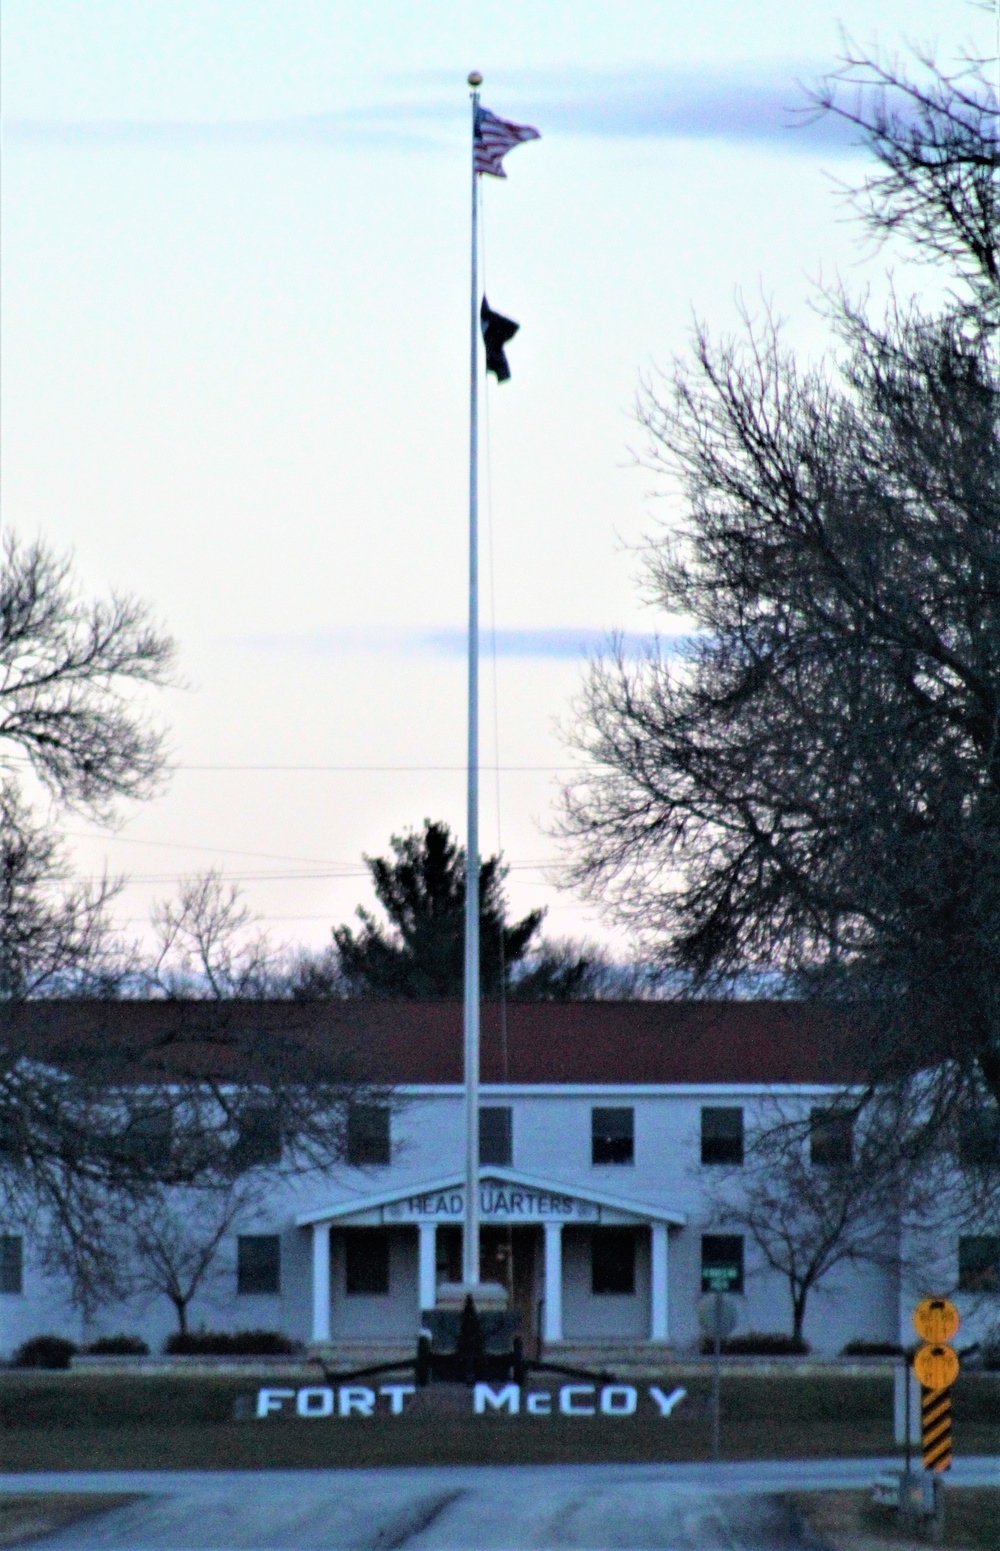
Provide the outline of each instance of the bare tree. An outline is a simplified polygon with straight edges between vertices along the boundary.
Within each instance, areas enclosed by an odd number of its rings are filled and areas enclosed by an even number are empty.
[[[848,46],[840,66],[811,95],[814,112],[835,115],[856,128],[860,142],[873,152],[877,167],[858,189],[845,188],[848,203],[870,232],[883,239],[902,231],[919,255],[954,272],[974,310],[992,326],[1000,325],[1000,267],[997,236],[1000,226],[1000,106],[986,70],[996,62],[965,57],[953,72],[941,69],[930,54],[916,53],[917,74],[905,72],[898,62]]]
[[[84,602],[72,582],[69,565],[40,542],[22,544],[11,534],[6,538],[0,570],[0,767],[14,774],[18,755],[59,802],[107,818],[119,799],[148,797],[156,788],[164,770],[163,738],[143,714],[132,692],[138,686],[168,683],[175,655],[172,641],[152,623],[147,608],[133,599],[113,594],[107,602]]]
[[[177,901],[163,901],[154,906],[152,918],[156,941],[154,954],[144,973],[145,984],[152,993],[170,996],[223,999],[244,998],[257,999],[281,993],[285,976],[284,953],[274,947],[266,933],[260,930],[237,885],[227,883],[219,872],[212,870],[182,881]]]
[[[700,330],[691,366],[679,365],[665,392],[651,384],[640,401],[651,461],[682,497],[687,518],[649,543],[646,588],[658,606],[696,621],[689,644],[673,659],[654,652],[637,665],[616,654],[592,666],[574,739],[587,762],[566,796],[562,830],[571,847],[570,876],[594,898],[661,944],[664,959],[697,990],[767,975],[785,990],[830,998],[849,1012],[859,1079],[885,1084],[935,1072],[936,1089],[913,1121],[929,1147],[945,1139],[956,1112],[1000,1095],[1000,376],[996,327],[1000,118],[981,69],[971,65],[959,80],[925,64],[926,86],[862,57],[819,93],[820,108],[853,118],[874,156],[877,171],[858,194],[869,229],[907,241],[920,256],[947,265],[954,296],[936,315],[896,299],[878,320],[841,292],[827,298],[839,350],[819,367],[801,368],[771,318],[720,344]],[[875,87],[843,103],[842,88],[867,73]]]
[[[252,1177],[235,1180],[223,1188],[172,1190],[161,1188],[143,1198],[130,1219],[127,1234],[127,1249],[130,1256],[129,1292],[133,1296],[164,1296],[173,1304],[180,1334],[187,1334],[189,1307],[196,1296],[209,1294],[213,1284],[233,1268],[222,1263],[221,1252],[234,1227],[249,1213],[259,1198],[259,1187]]]
[[[0,1166],[0,1207],[7,1222],[33,1228],[36,1248],[46,1263],[68,1271],[81,1302],[90,1305],[120,1286],[113,1240],[135,1192],[138,1177],[115,1139],[123,1128],[123,1096],[110,1097],[114,1063],[103,1041],[88,1051],[68,1036],[57,1059],[32,1024],[42,998],[116,996],[132,968],[129,949],[118,940],[108,912],[118,886],[108,878],[92,886],[72,883],[54,823],[36,820],[24,795],[25,778],[35,778],[56,806],[75,808],[99,819],[110,819],[119,800],[150,796],[164,769],[163,739],[142,709],[137,690],[169,682],[174,647],[142,605],[126,597],[88,603],[79,596],[67,563],[40,542],[23,544],[9,534],[0,559]]]
[[[121,885],[105,877],[95,885],[72,884],[57,831],[34,820],[16,783],[8,777],[0,783],[0,1002],[31,997],[90,994],[115,994],[132,967],[130,951],[121,941],[108,912]]]
[[[845,1097],[807,1112],[776,1100],[759,1115],[757,1130],[748,1138],[744,1166],[718,1169],[710,1194],[715,1222],[748,1235],[765,1265],[785,1278],[789,1290],[792,1336],[801,1340],[809,1296],[838,1266],[845,1264],[898,1262],[902,1199],[899,1179],[885,1166],[886,1114],[866,1114],[858,1125],[858,1104]]]
[[[107,880],[91,888],[71,883],[54,828],[34,821],[18,784],[32,774],[56,803],[108,820],[120,800],[148,797],[164,770],[163,737],[146,718],[136,691],[168,682],[174,649],[140,604],[122,597],[90,604],[79,597],[67,566],[40,543],[22,546],[11,537],[4,550],[0,587],[0,989],[0,1208],[7,1223],[27,1227],[44,1262],[67,1273],[76,1298],[86,1307],[122,1293],[120,1246],[127,1223],[144,1219],[165,1190],[187,1185],[218,1201],[246,1189],[239,1180],[265,1153],[278,1173],[334,1166],[346,1153],[347,1113],[359,1096],[378,1101],[383,1091],[365,1078],[364,1058],[350,1028],[328,1031],[306,1012],[262,1004],[272,966],[263,937],[253,935],[239,899],[216,874],[188,883],[178,904],[161,908],[159,950],[154,966],[142,966],[116,939],[108,913],[116,886]],[[150,1004],[118,1000],[154,987],[162,1010],[151,1018]],[[164,1017],[163,997],[175,998]]]

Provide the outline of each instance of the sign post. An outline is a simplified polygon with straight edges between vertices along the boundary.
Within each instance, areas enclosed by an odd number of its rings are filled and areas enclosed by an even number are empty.
[[[738,1278],[738,1269],[730,1266],[710,1266],[703,1269],[703,1285],[709,1290],[699,1303],[699,1320],[703,1329],[712,1339],[713,1367],[711,1409],[712,1425],[711,1461],[718,1463],[720,1446],[721,1342],[735,1331],[738,1318],[736,1304],[725,1295]]]
[[[929,1505],[939,1536],[943,1527],[943,1501],[941,1475],[952,1465],[951,1388],[960,1373],[958,1356],[950,1344],[960,1325],[960,1315],[954,1304],[945,1298],[928,1298],[921,1301],[913,1312],[913,1325],[922,1342],[912,1359],[913,1372],[921,1387],[921,1450]],[[906,1480],[906,1501],[909,1514],[911,1498],[908,1461]]]

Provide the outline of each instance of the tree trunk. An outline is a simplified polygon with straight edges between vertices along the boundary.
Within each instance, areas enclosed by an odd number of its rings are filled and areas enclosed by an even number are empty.
[[[792,1334],[794,1340],[804,1341],[803,1332],[804,1320],[809,1290],[809,1286],[803,1286],[797,1291],[792,1291],[793,1317],[793,1329]]]
[[[187,1301],[178,1297],[174,1297],[171,1301],[174,1303],[175,1310],[178,1320],[178,1326],[179,1334],[183,1336],[187,1334]]]

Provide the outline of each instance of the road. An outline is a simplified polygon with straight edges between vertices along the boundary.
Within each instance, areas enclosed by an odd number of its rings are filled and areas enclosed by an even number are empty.
[[[144,1494],[141,1500],[33,1543],[54,1551],[336,1551],[392,1551],[396,1548],[450,1548],[455,1551],[509,1551],[546,1547],[690,1551],[792,1551],[802,1543],[798,1527],[777,1495],[784,1491],[867,1486],[879,1470],[893,1467],[889,1460],[819,1461],[695,1465],[459,1467],[344,1471],[122,1472],[2,1475],[0,1492],[62,1491]],[[956,1485],[1000,1485],[1000,1459],[959,1460],[951,1476]]]

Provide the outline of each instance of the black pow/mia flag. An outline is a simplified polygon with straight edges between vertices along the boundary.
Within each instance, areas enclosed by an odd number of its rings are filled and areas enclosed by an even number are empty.
[[[485,347],[486,371],[494,374],[498,382],[506,381],[511,375],[505,354],[504,347],[519,330],[519,324],[491,310],[484,294],[481,307],[481,327]]]

